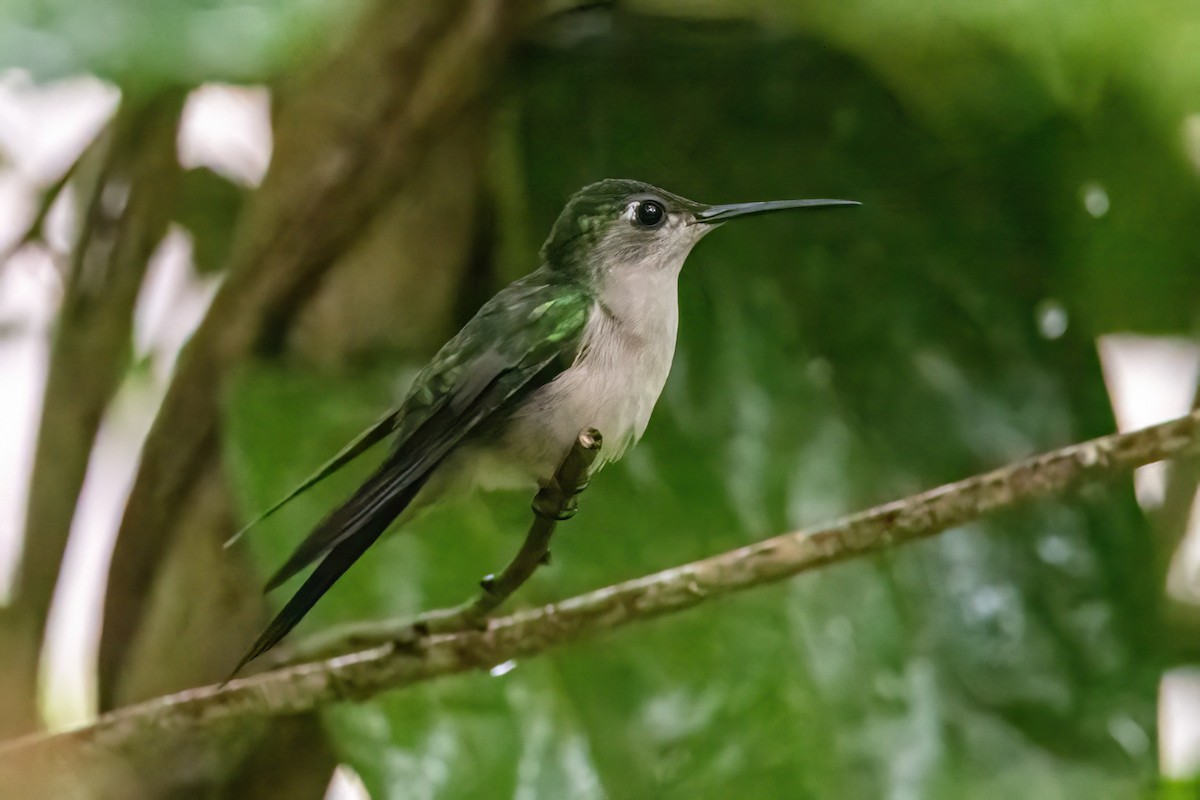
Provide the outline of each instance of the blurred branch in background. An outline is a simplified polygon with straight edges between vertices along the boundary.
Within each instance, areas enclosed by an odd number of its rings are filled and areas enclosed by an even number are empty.
[[[331,702],[364,700],[381,692],[464,671],[488,669],[512,659],[527,658],[573,639],[690,608],[710,599],[788,578],[794,575],[924,538],[1018,503],[1047,496],[1095,480],[1124,474],[1139,466],[1170,458],[1195,454],[1200,448],[1200,409],[1184,417],[1132,433],[1116,434],[1076,444],[856,514],[819,529],[787,533],[752,545],[539,608],[492,620],[487,630],[434,635],[411,644],[384,642],[374,649],[240,679],[222,687],[203,687],[105,714],[96,723],[71,732],[22,739],[0,747],[0,778],[27,791],[64,791],[82,778],[80,770],[159,744],[167,734],[213,736],[264,718],[302,713]]]
[[[100,647],[98,684],[101,708],[216,678],[229,668],[223,644],[255,626],[260,609],[254,578],[218,548],[233,523],[218,451],[222,380],[253,355],[277,355],[290,350],[337,363],[398,315],[425,337],[440,337],[440,322],[455,311],[459,284],[477,254],[485,133],[496,69],[509,42],[540,9],[538,2],[457,0],[436,5],[377,3],[364,10],[355,34],[332,56],[277,90],[276,148],[269,175],[241,214],[220,293],[180,359],[143,453],[112,558]],[[151,93],[128,92],[117,116],[70,176],[82,210],[47,382],[17,595],[0,616],[0,643],[6,656],[0,676],[0,737],[37,728],[37,673],[46,620],[98,425],[129,364],[132,317],[150,254],[181,211],[174,202],[182,170],[175,152],[184,91],[174,88]],[[156,767],[139,772],[140,785],[187,782],[181,762],[160,758]],[[304,791],[321,793],[334,764],[310,745],[303,761],[314,773]],[[51,186],[30,227],[36,230],[59,192]],[[388,306],[385,319],[362,308],[363,296]],[[321,741],[311,723],[297,734],[310,744]],[[394,303],[397,286],[406,291],[404,303]],[[311,334],[334,328],[342,338]]]
[[[255,576],[243,553],[233,558],[219,546],[235,526],[220,451],[223,392],[232,373],[255,357],[294,356],[335,366],[388,339],[379,333],[407,332],[424,349],[422,337],[439,337],[479,250],[483,171],[480,167],[498,64],[538,3],[522,1],[455,0],[443,3],[373,3],[353,12],[358,24],[333,52],[274,87],[274,152],[263,185],[245,199],[223,268],[224,280],[203,321],[179,356],[171,383],[147,438],[112,554],[99,647],[97,688],[101,710],[218,678],[230,668],[229,656],[259,623],[262,605]],[[114,795],[172,793],[180,785],[219,787],[243,797],[278,795],[280,784],[260,780],[261,766],[286,757],[297,763],[291,797],[321,797],[335,762],[314,720],[285,720],[190,748],[160,748],[126,764],[114,763]]]
[[[190,513],[214,506],[196,499],[203,486],[219,485],[219,405],[223,385],[231,370],[254,354],[276,354],[286,348],[292,329],[332,269],[376,223],[378,214],[419,171],[457,122],[482,102],[490,71],[521,21],[523,3],[454,2],[433,4],[379,4],[367,13],[353,42],[285,97],[278,115],[275,154],[263,186],[249,200],[238,226],[225,282],[183,355],[148,439],[113,554],[99,656],[99,689],[102,709],[147,694],[164,681],[183,685],[206,672],[213,680],[228,669],[213,652],[202,662],[177,663],[183,674],[166,665],[178,656],[173,626],[159,626],[158,642],[146,644],[148,598],[164,567],[165,556],[181,541]],[[150,683],[126,680],[123,669],[128,662],[154,665]],[[228,523],[205,526],[197,535],[218,543],[230,532]]]
[[[14,601],[0,615],[0,637],[6,657],[0,673],[0,695],[12,700],[0,707],[0,737],[37,728],[38,664],[48,618],[79,495],[100,422],[128,367],[134,308],[150,256],[162,238],[171,219],[180,170],[175,154],[175,136],[183,95],[171,92],[146,103],[123,103],[111,123],[68,172],[73,177],[80,223],[68,266],[63,300],[54,334],[28,504],[24,542]],[[53,190],[38,211],[32,230],[36,230],[54,196]]]

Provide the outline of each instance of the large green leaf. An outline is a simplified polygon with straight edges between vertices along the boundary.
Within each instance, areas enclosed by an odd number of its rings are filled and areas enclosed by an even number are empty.
[[[661,568],[987,468],[1114,427],[1092,340],[1098,331],[1147,319],[1145,307],[1120,315],[1119,293],[1154,286],[1157,328],[1177,330],[1196,314],[1191,231],[1133,212],[1099,235],[1079,200],[1081,176],[1103,163],[1116,186],[1154,184],[1174,208],[1195,209],[1198,188],[1175,152],[1151,148],[1123,158],[1122,130],[1165,130],[1155,116],[1113,94],[1091,115],[1053,93],[1020,54],[992,53],[984,87],[1006,86],[1001,108],[1038,109],[1023,125],[987,127],[970,107],[973,140],[964,147],[951,100],[933,116],[908,93],[917,77],[927,104],[942,82],[969,78],[932,72],[894,82],[824,43],[619,18],[616,29],[566,48],[523,53],[507,132],[526,175],[518,193],[529,219],[506,219],[506,236],[536,242],[570,191],[601,176],[634,176],[710,203],[811,195],[862,199],[859,211],[750,220],[727,226],[698,247],[681,278],[681,341],[673,374],[643,444],[592,482],[576,518],[559,529],[553,568],[540,571],[516,602],[538,603]],[[1153,777],[1155,680],[1169,652],[1162,636],[1148,527],[1123,481],[1007,513],[927,542],[565,648],[498,675],[465,675],[324,713],[332,742],[378,797],[1034,797],[1139,797]],[[272,501],[380,413],[416,362],[376,375],[327,377],[266,365],[246,372],[231,397],[228,451],[248,514]],[[435,510],[367,555],[328,595],[295,635],[335,621],[388,616],[457,601],[513,551],[528,521],[527,496],[499,495]],[[250,539],[268,572],[352,483],[354,475],[315,491]],[[1071,324],[1047,339],[1037,317],[1048,301],[1065,306]],[[1143,284],[1123,271],[1147,236],[1154,240]],[[1093,127],[1113,115],[1131,119],[1122,126]]]

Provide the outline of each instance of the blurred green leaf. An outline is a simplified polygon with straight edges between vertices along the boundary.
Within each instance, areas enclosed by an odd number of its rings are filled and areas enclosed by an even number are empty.
[[[336,3],[323,0],[117,0],[95,3],[66,0],[6,0],[0,3],[0,68],[18,67],[30,70],[44,80],[89,71],[136,91],[149,91],[161,85],[189,85],[207,81],[263,81],[338,37],[353,22],[362,3],[358,0]]]

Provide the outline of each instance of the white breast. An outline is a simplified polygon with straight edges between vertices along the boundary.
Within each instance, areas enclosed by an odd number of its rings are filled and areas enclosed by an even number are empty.
[[[623,281],[618,290],[606,292],[594,306],[587,321],[581,354],[573,365],[531,397],[517,415],[506,439],[508,453],[520,452],[520,458],[543,480],[548,479],[581,430],[593,426],[605,437],[599,458],[600,464],[617,459],[642,436],[668,376],[675,348],[678,318],[675,274],[648,274],[645,281]]]

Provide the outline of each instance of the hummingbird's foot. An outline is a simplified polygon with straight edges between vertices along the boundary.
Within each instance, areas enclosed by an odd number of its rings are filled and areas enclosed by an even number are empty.
[[[551,552],[547,549],[540,557],[538,563],[543,566],[549,566],[552,561]]]
[[[531,506],[536,515],[547,521],[556,522],[568,520],[574,516],[578,509],[577,499],[573,496],[564,497],[563,493],[556,487],[547,487],[536,494]]]
[[[575,516],[578,510],[578,502],[576,498],[572,496],[564,502],[562,506],[558,511],[557,515],[554,516],[555,521],[563,521],[568,520]]]
[[[482,590],[490,595],[495,595],[497,587],[496,585],[497,577],[493,574],[489,574],[480,580],[479,584]]]

